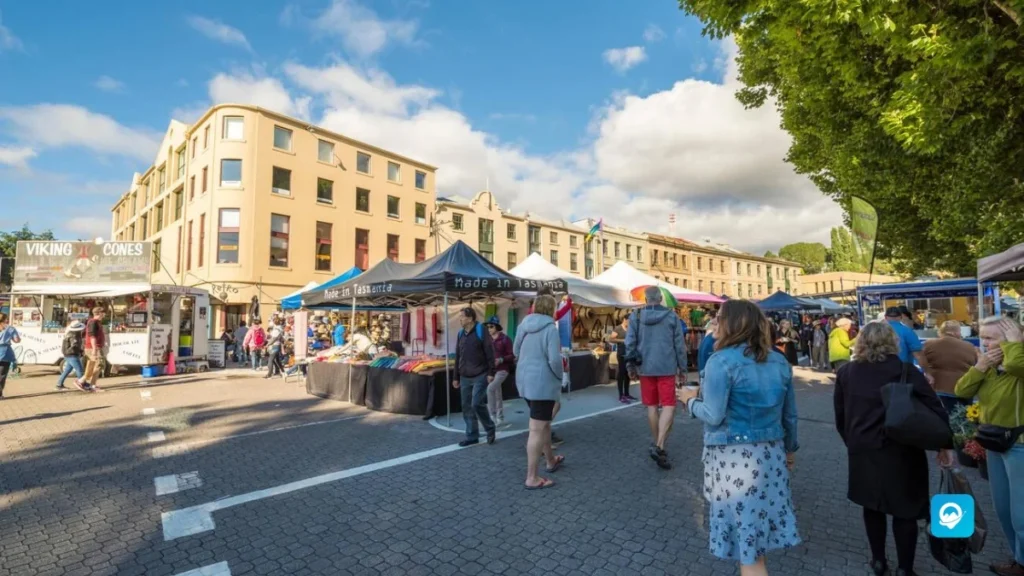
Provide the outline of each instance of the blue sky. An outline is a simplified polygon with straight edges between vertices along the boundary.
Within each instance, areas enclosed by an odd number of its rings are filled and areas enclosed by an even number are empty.
[[[752,250],[792,240],[733,232],[726,223],[774,226],[812,220],[792,228],[793,240],[821,237],[838,213],[826,204],[827,218],[812,217],[808,201],[821,207],[822,197],[781,161],[789,142],[772,110],[745,112],[732,97],[730,43],[713,43],[700,36],[700,23],[680,12],[674,1],[482,2],[467,0],[303,0],[258,4],[240,1],[155,3],[134,1],[33,3],[0,0],[0,194],[9,209],[0,211],[0,227],[50,228],[63,237],[91,236],[106,230],[111,203],[152,160],[149,150],[172,116],[184,121],[216,101],[249,100],[439,165],[439,194],[472,195],[488,181],[503,205],[552,218],[601,216],[620,225],[665,232],[668,212],[679,214],[679,234],[696,239],[705,236]]]

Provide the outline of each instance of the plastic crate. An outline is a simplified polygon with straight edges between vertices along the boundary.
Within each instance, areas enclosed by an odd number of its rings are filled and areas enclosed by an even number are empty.
[[[163,366],[159,365],[155,365],[151,366],[144,366],[142,369],[142,378],[151,378],[161,376],[163,373]]]

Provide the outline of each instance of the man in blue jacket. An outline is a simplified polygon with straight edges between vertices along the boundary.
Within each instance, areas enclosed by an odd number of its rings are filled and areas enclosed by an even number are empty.
[[[679,320],[674,311],[663,306],[660,288],[653,286],[646,289],[645,298],[648,305],[635,313],[629,324],[626,341],[626,362],[631,378],[639,377],[641,385],[641,400],[647,408],[652,440],[648,455],[664,470],[672,469],[664,447],[673,422],[676,403],[676,382],[681,377],[685,378],[687,373],[687,359],[682,330]]]
[[[461,400],[466,430],[466,439],[458,444],[464,447],[479,443],[479,422],[483,422],[488,444],[494,444],[496,436],[496,428],[490,417],[487,404],[487,387],[493,379],[495,368],[495,358],[492,340],[487,330],[477,320],[476,312],[470,307],[466,307],[458,314],[463,326],[458,336],[453,381],[453,387],[461,390]]]

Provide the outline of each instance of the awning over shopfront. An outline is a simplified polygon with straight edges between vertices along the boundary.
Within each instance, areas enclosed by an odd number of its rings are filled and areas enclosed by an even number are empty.
[[[33,295],[79,297],[108,298],[151,291],[152,285],[145,283],[132,283],[118,284],[113,283],[109,284],[46,284],[14,285],[10,293],[20,295]]]
[[[586,280],[565,271],[550,263],[537,253],[533,253],[523,262],[508,272],[512,275],[527,279],[541,281],[564,280],[567,286],[567,290],[575,304],[592,307],[607,307],[626,308],[638,306],[631,299],[628,292],[615,287]]]
[[[655,285],[665,288],[680,302],[695,303],[723,303],[723,298],[711,294],[683,288],[657,279],[636,269],[625,262],[618,262],[608,270],[594,278],[591,282],[611,286],[627,292],[639,287]]]
[[[979,259],[977,264],[978,282],[1004,282],[1024,280],[1024,242],[1000,253]]]

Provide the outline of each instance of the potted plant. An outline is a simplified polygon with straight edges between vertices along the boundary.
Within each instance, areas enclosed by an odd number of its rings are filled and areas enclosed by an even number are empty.
[[[987,478],[986,452],[974,438],[977,428],[980,415],[980,408],[976,403],[968,406],[957,405],[950,414],[950,424],[953,434],[958,460],[961,466],[978,468],[983,478]]]

